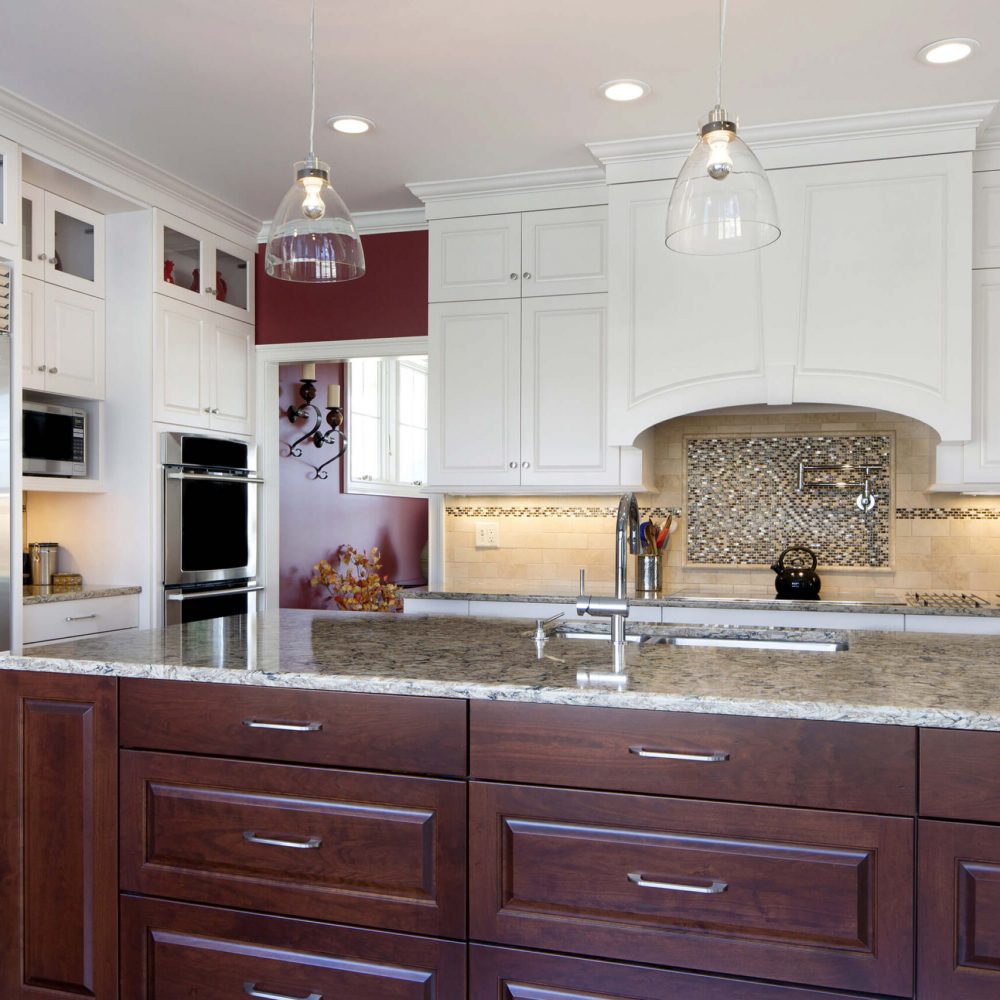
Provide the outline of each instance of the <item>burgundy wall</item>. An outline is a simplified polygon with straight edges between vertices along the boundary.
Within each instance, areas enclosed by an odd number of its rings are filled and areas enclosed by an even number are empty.
[[[329,445],[319,449],[307,441],[301,458],[287,457],[287,445],[307,429],[304,420],[293,427],[283,415],[290,403],[301,403],[298,393],[301,365],[281,365],[279,377],[279,398],[274,420],[281,420],[283,443],[279,461],[280,521],[280,606],[286,608],[329,608],[326,588],[309,586],[313,566],[323,558],[330,559],[342,543],[366,550],[377,544],[382,554],[383,570],[391,580],[401,583],[426,583],[420,564],[420,555],[428,539],[427,500],[342,493],[342,475],[347,455],[325,469],[331,478],[318,481],[310,478],[313,468],[335,453]],[[326,403],[326,386],[333,381],[343,385],[343,364],[317,364],[317,402]]]
[[[256,256],[256,343],[266,344],[412,336],[425,336],[427,332],[428,237],[426,232],[403,232],[365,236],[363,242],[367,268],[364,278],[340,284],[310,284],[284,281],[268,277],[265,272],[263,246]]]

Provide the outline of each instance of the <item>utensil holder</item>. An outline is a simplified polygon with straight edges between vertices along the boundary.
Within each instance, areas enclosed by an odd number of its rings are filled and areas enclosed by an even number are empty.
[[[662,552],[653,554],[640,554],[636,556],[636,591],[637,595],[659,594],[662,589]]]

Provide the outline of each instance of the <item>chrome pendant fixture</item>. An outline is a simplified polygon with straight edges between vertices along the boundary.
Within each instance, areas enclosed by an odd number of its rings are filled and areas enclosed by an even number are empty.
[[[737,122],[729,117],[722,104],[722,72],[727,0],[720,0],[719,61],[716,104],[701,127],[698,141],[688,156],[675,182],[668,205],[665,243],[670,250],[697,255],[722,255],[758,249],[775,241],[780,235],[776,206],[769,181],[758,159],[737,133]]]
[[[314,283],[342,282],[362,277],[365,272],[364,252],[356,227],[346,205],[330,184],[330,167],[316,156],[314,145],[316,90],[315,45],[315,0],[311,0],[310,37],[311,69],[311,98],[309,155],[294,165],[295,181],[272,217],[265,252],[265,270],[268,275],[284,280]]]

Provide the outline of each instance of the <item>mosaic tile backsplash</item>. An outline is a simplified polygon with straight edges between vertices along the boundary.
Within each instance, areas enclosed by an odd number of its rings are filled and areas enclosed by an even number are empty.
[[[771,435],[686,437],[687,560],[689,564],[754,566],[770,565],[784,548],[791,545],[807,546],[815,552],[821,566],[887,568],[891,563],[893,435]],[[871,510],[864,513],[855,502],[863,493],[864,467],[875,502]],[[818,485],[831,482],[845,482],[844,488]]]

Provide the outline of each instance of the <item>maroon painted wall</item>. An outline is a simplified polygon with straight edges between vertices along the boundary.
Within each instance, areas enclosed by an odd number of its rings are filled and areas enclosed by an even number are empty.
[[[376,544],[382,553],[383,571],[395,582],[413,584],[426,582],[419,559],[428,537],[427,500],[342,493],[343,471],[347,456],[327,467],[328,480],[311,479],[312,469],[335,453],[329,445],[319,449],[309,442],[302,446],[302,458],[289,457],[287,446],[305,431],[307,422],[301,421],[293,427],[283,415],[290,403],[300,404],[298,388],[302,365],[281,365],[279,379],[279,400],[274,419],[281,421],[283,443],[279,460],[280,530],[280,606],[286,608],[330,608],[326,588],[309,586],[315,563],[322,559],[330,559],[342,543],[367,550]],[[334,382],[344,385],[342,364],[317,364],[317,402],[325,403],[327,385]],[[350,440],[349,426],[344,426]]]
[[[265,274],[263,246],[256,256],[256,343],[261,344],[414,336],[427,336],[428,237],[426,232],[404,232],[365,236],[363,242],[367,269],[364,278],[345,283],[313,284],[283,281],[269,277]]]

